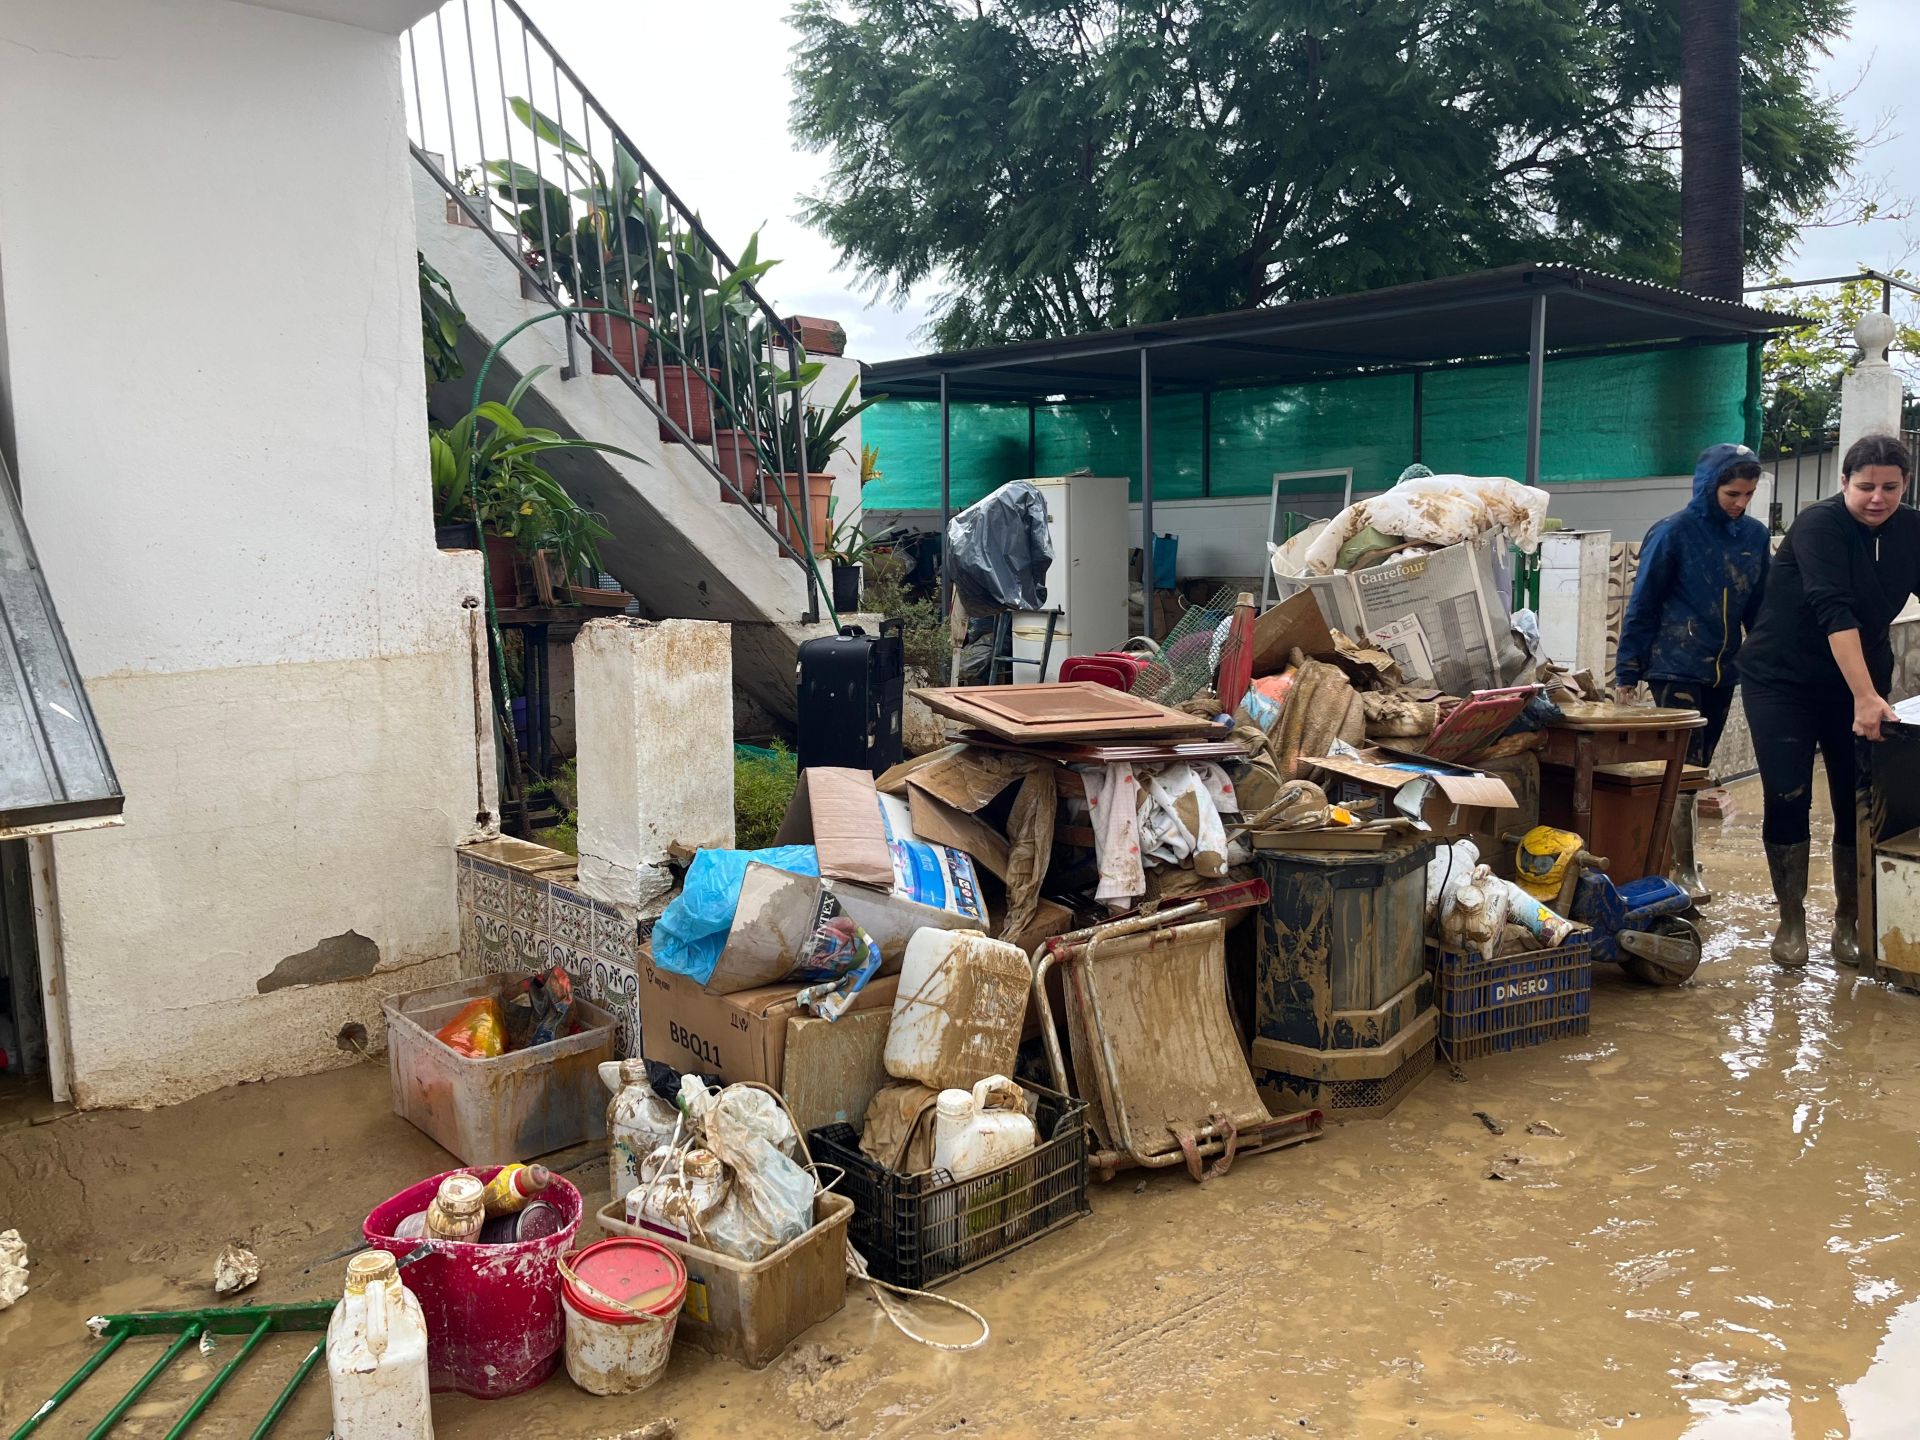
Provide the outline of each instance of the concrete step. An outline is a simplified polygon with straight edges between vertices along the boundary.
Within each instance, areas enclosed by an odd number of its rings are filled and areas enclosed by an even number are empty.
[[[567,356],[565,321],[555,318],[527,327],[505,345],[488,371],[483,398],[502,399],[523,376],[542,365],[553,367],[534,381],[519,411],[528,423],[628,450],[644,463],[591,451],[551,456],[547,467],[577,501],[602,516],[613,537],[599,546],[604,566],[653,618],[711,619],[735,625],[735,683],[754,705],[779,722],[793,719],[795,649],[800,640],[827,628],[809,624],[806,575],[740,505],[722,503],[717,479],[682,445],[662,441],[657,417],[622,377],[590,374],[590,350],[581,342],[573,352],[584,374],[563,380]],[[437,424],[465,414],[487,349],[516,326],[552,308],[522,295],[520,272],[487,235],[471,226],[448,223],[444,193],[423,168],[414,167],[418,244],[428,260],[450,283],[468,321],[459,347],[467,375],[435,389],[429,402]]]

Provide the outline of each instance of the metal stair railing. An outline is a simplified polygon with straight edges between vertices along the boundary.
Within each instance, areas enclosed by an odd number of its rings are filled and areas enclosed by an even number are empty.
[[[566,313],[566,380],[577,377],[582,346],[602,373],[617,374],[654,416],[666,437],[682,446],[807,575],[807,620],[818,618],[821,591],[807,482],[805,381],[812,370],[798,341],[752,284],[765,267],[751,248],[735,263],[513,0],[449,0],[403,36],[403,81],[412,154],[448,196],[452,216],[484,232],[518,270],[524,290]],[[711,453],[693,437],[697,398],[707,404],[714,436],[728,428],[736,437]],[[769,521],[761,507],[771,499],[785,509],[798,544]]]

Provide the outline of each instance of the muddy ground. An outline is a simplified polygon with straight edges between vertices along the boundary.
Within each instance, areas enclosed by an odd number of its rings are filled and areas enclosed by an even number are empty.
[[[441,1396],[435,1422],[441,1437],[616,1437],[669,1417],[681,1436],[1030,1436],[1091,1427],[1120,1435],[1781,1439],[1920,1435],[1920,1142],[1920,997],[1864,981],[1823,959],[1830,900],[1823,873],[1814,901],[1816,964],[1800,975],[1776,972],[1764,952],[1770,911],[1751,784],[1737,818],[1708,830],[1710,876],[1720,891],[1707,961],[1691,986],[1658,992],[1599,976],[1591,1037],[1437,1073],[1388,1118],[1336,1128],[1311,1146],[1249,1159],[1203,1189],[1168,1171],[1097,1187],[1089,1218],[949,1287],[993,1322],[984,1353],[938,1354],[903,1340],[864,1293],[761,1373],[680,1350],[663,1384],[636,1398],[593,1400],[557,1377],[532,1394],[490,1405]],[[34,1292],[0,1318],[0,1434],[16,1426],[91,1350],[82,1321],[95,1312],[206,1304],[212,1257],[229,1238],[251,1243],[266,1264],[257,1300],[332,1297],[359,1219],[375,1201],[445,1163],[438,1149],[388,1112],[385,1069],[371,1063],[307,1079],[232,1089],[167,1111],[60,1116],[0,1108],[0,1228],[18,1225],[32,1248]],[[243,1436],[304,1347],[289,1337],[263,1349],[198,1433]],[[157,1350],[118,1354],[42,1435],[82,1434]],[[232,1342],[157,1387],[116,1433],[161,1436],[192,1389],[232,1354]],[[280,1434],[319,1436],[327,1430],[324,1382],[308,1385]],[[602,1161],[575,1172],[591,1194],[605,1185]]]

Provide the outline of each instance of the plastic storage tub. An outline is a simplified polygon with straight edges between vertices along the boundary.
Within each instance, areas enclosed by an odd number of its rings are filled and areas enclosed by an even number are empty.
[[[611,1236],[650,1238],[674,1252],[686,1266],[688,1281],[677,1332],[680,1341],[757,1369],[772,1363],[801,1333],[838,1312],[844,1306],[846,1282],[845,1245],[855,1205],[843,1195],[823,1191],[815,1197],[815,1224],[801,1236],[757,1262],[746,1262],[625,1221],[624,1200],[602,1207],[596,1217],[602,1231]]]
[[[419,1300],[428,1327],[430,1384],[435,1392],[456,1391],[478,1398],[495,1399],[522,1392],[544,1381],[559,1366],[565,1329],[557,1260],[571,1249],[584,1211],[580,1193],[558,1174],[541,1198],[559,1208],[564,1224],[556,1234],[531,1240],[497,1244],[397,1238],[393,1232],[405,1218],[426,1209],[450,1171],[415,1184],[374,1208],[362,1226],[367,1244],[403,1260],[422,1245],[431,1253],[400,1268],[401,1279]],[[468,1172],[490,1181],[500,1166],[482,1166]]]
[[[614,1056],[614,1020],[604,1010],[576,997],[574,1004],[583,1028],[572,1036],[491,1059],[466,1058],[441,1042],[436,1034],[468,1001],[492,994],[504,1001],[524,976],[492,975],[390,997],[383,1002],[387,1024],[392,1109],[469,1166],[499,1165],[526,1160],[604,1135],[607,1096],[596,1067]]]
[[[860,1151],[858,1134],[846,1124],[823,1127],[809,1134],[808,1147],[818,1165],[840,1167],[845,1173],[839,1187],[854,1200],[855,1213],[849,1236],[875,1278],[920,1290],[983,1265],[1091,1212],[1087,1197],[1089,1166],[1085,1102],[1024,1082],[1021,1087],[1036,1098],[1035,1124],[1041,1141],[1034,1150],[1003,1166],[957,1181],[940,1169],[907,1176],[877,1164]]]

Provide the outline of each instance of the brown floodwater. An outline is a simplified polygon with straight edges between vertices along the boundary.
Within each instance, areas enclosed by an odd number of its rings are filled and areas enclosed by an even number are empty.
[[[1648,991],[1607,972],[1597,978],[1590,1036],[1434,1074],[1389,1117],[1335,1128],[1314,1144],[1244,1160],[1202,1187],[1171,1171],[1096,1186],[1088,1218],[946,1288],[992,1322],[986,1349],[957,1355],[912,1345],[861,1291],[778,1362],[758,1373],[681,1350],[662,1385],[634,1398],[591,1400],[559,1376],[530,1395],[488,1405],[442,1396],[435,1405],[440,1436],[616,1437],[669,1418],[681,1436],[1026,1436],[1093,1428],[1116,1434],[1802,1440],[1920,1435],[1920,998],[1835,969],[1823,956],[1831,898],[1823,871],[1811,907],[1816,962],[1798,975],[1776,971],[1765,954],[1770,908],[1758,838],[1757,793],[1743,784],[1735,820],[1702,826],[1715,900],[1706,961],[1690,986]],[[0,1318],[0,1432],[8,1432],[92,1350],[82,1324],[94,1312],[209,1303],[212,1258],[228,1238],[251,1242],[264,1261],[261,1301],[335,1295],[347,1247],[371,1204],[445,1162],[432,1144],[388,1113],[385,1072],[366,1064],[321,1076],[229,1090],[170,1110],[0,1122],[0,1228],[19,1226],[31,1247],[35,1290]],[[305,1345],[291,1336],[266,1347],[198,1433],[244,1435]],[[41,1434],[81,1435],[157,1351],[128,1345]],[[116,1434],[162,1436],[189,1392],[233,1353],[230,1341],[155,1388]],[[281,1433],[325,1434],[324,1381],[305,1389]],[[605,1186],[603,1163],[574,1172],[591,1196]]]

